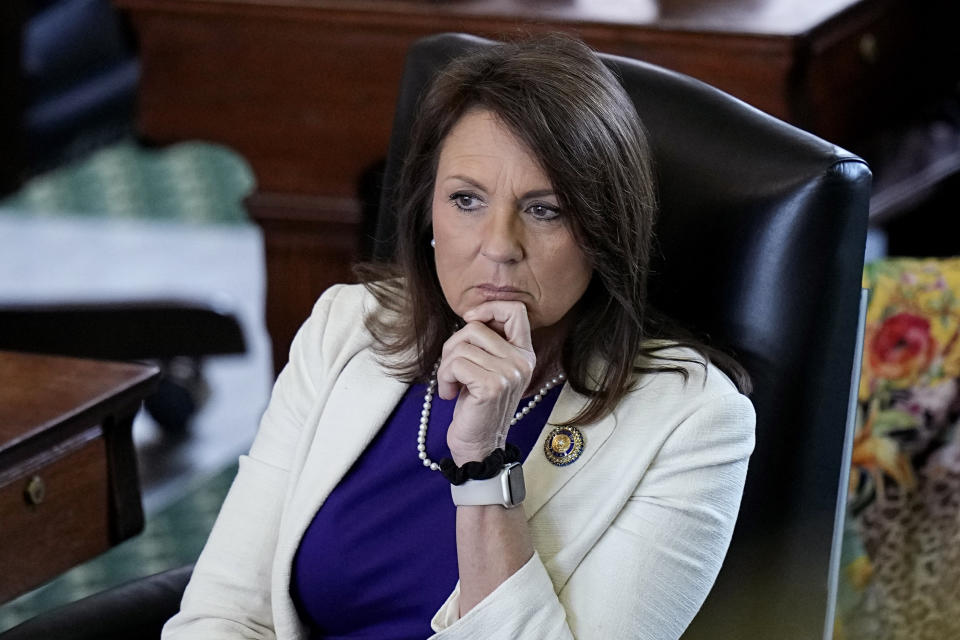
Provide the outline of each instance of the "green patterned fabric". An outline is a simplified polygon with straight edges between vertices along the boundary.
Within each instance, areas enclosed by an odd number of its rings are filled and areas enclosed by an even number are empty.
[[[159,149],[143,148],[130,140],[100,150],[80,161],[34,178],[17,192],[0,201],[0,207],[12,209],[27,215],[39,216],[64,214],[121,218],[165,219],[197,223],[235,223],[248,221],[241,200],[252,191],[255,183],[252,171],[242,157],[225,147],[203,142],[186,142]]]

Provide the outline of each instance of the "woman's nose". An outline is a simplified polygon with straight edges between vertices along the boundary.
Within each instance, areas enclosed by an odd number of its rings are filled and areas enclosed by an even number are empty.
[[[514,211],[503,208],[499,210],[490,211],[483,229],[483,233],[481,251],[483,255],[494,262],[507,263],[519,261],[523,257],[522,232],[517,215]]]

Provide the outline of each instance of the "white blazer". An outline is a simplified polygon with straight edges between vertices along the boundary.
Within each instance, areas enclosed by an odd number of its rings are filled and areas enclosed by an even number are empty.
[[[619,638],[674,639],[680,636],[706,597],[726,552],[738,510],[748,461],[755,440],[753,406],[717,368],[703,365],[692,351],[680,350],[676,353],[699,361],[688,365],[688,380],[673,372],[648,375],[607,418],[581,428],[586,443],[580,459],[565,467],[553,466],[536,445],[524,464],[527,493],[524,507],[536,553],[524,566],[460,619],[457,587],[431,621],[437,639],[530,640],[554,638],[607,639]],[[408,386],[386,374],[370,350],[371,338],[363,325],[363,312],[376,303],[361,286],[340,286],[325,292],[292,344],[289,363],[280,375],[249,454],[240,458],[239,470],[184,595],[180,612],[164,627],[164,639],[272,638],[299,639],[308,637],[290,596],[292,561],[305,530],[328,495],[385,422]],[[587,401],[566,384],[558,397],[549,422],[559,422],[574,416]]]

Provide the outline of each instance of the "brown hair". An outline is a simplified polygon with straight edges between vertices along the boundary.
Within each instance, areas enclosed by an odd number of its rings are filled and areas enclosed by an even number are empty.
[[[591,399],[570,424],[591,423],[610,413],[642,372],[671,371],[686,376],[687,370],[675,362],[688,360],[655,355],[665,344],[648,342],[654,338],[695,348],[706,361],[715,360],[744,392],[750,387],[745,371],[730,357],[693,341],[647,307],[646,297],[654,218],[657,208],[651,153],[635,107],[613,74],[587,45],[566,35],[554,35],[482,47],[452,61],[434,79],[421,102],[398,185],[391,198],[396,208],[380,214],[398,216],[396,265],[363,265],[356,271],[384,310],[365,318],[382,360],[399,377],[409,381],[426,379],[458,319],[445,300],[436,273],[430,246],[432,193],[441,146],[449,131],[469,109],[489,110],[531,150],[549,178],[571,230],[595,269],[590,284],[573,311],[574,319],[561,353],[562,365],[573,388]],[[603,366],[598,370],[589,368],[598,356]]]

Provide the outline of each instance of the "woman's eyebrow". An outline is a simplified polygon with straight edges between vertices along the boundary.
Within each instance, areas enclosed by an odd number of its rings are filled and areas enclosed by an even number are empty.
[[[452,179],[459,180],[465,182],[478,189],[485,192],[487,191],[486,187],[479,182],[467,176],[457,174],[446,177],[447,180]]]
[[[535,198],[539,198],[556,195],[555,194],[554,190],[549,188],[535,190],[525,193],[520,199],[525,200]]]
[[[555,196],[555,191],[551,188],[544,188],[529,191],[521,196],[519,200],[526,200],[551,196]],[[446,177],[445,180],[458,180],[466,183],[485,193],[488,192],[487,188],[481,183],[474,179],[460,174],[457,174]]]

